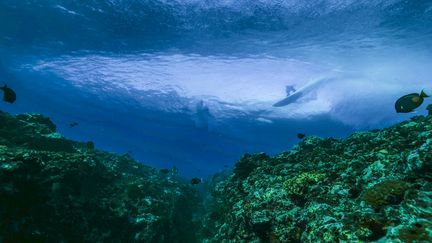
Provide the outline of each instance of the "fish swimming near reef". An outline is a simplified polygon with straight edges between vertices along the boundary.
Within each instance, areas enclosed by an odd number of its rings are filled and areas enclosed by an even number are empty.
[[[195,177],[191,179],[191,183],[192,185],[196,185],[200,183],[201,183],[202,180],[200,178],[196,177]]]
[[[423,90],[419,93],[421,94],[415,93],[408,94],[399,98],[395,103],[395,108],[397,113],[406,113],[414,111],[417,108],[423,103],[425,97],[429,97]]]
[[[4,86],[0,88],[0,89],[4,91],[3,99],[4,101],[12,104],[13,103],[16,101],[16,95],[15,91],[10,88],[5,84]]]
[[[302,133],[298,133],[297,136],[297,138],[302,139],[306,136],[306,135]]]
[[[71,126],[69,127],[74,127],[80,124],[76,123],[78,122],[73,122],[69,124]]]

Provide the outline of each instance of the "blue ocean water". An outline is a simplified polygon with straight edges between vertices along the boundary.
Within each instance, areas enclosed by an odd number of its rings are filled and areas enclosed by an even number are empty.
[[[181,174],[189,177],[198,176],[205,177],[232,165],[244,153],[265,152],[273,154],[289,149],[298,142],[297,133],[327,137],[344,137],[355,131],[382,127],[390,125],[414,115],[424,114],[428,101],[414,113],[398,114],[394,111],[394,101],[402,95],[423,90],[432,94],[432,2],[425,0],[410,1],[394,0],[365,1],[361,0],[259,0],[87,0],[49,0],[0,0],[0,83],[6,83],[18,93],[17,103],[10,105],[2,102],[0,109],[12,113],[35,112],[49,115],[57,125],[59,132],[70,138],[84,141],[91,140],[100,148],[120,153],[128,153],[144,163],[160,168],[178,167]],[[273,104],[286,97],[286,86],[305,90],[301,97],[293,103],[283,107],[273,107]],[[79,122],[78,127],[69,127],[70,122]]]

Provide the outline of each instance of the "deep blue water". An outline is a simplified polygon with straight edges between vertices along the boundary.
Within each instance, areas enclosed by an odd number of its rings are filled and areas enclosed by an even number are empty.
[[[206,176],[233,164],[243,153],[264,152],[274,154],[290,148],[299,141],[296,137],[297,132],[327,137],[344,137],[355,131],[388,126],[414,115],[425,114],[425,107],[429,100],[413,114],[395,114],[393,103],[399,96],[424,89],[432,94],[432,2],[424,0],[411,1],[393,0],[364,1],[360,0],[288,0],[284,1],[264,0],[259,1],[245,0],[86,0],[0,0],[0,83],[6,83],[17,91],[18,101],[12,105],[1,103],[0,109],[13,113],[36,112],[49,115],[58,126],[58,130],[67,137],[80,140],[93,140],[98,148],[121,153],[129,153],[142,162],[160,168],[177,166],[185,177]],[[285,97],[285,87],[289,85],[297,89],[309,87],[302,97],[294,103],[284,107],[272,107],[274,103]],[[68,124],[77,121],[80,125],[71,129]]]

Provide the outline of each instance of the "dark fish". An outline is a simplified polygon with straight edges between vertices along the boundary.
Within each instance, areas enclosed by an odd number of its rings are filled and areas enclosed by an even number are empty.
[[[395,103],[395,108],[397,113],[406,113],[411,112],[422,104],[424,100],[424,97],[429,97],[423,90],[419,93],[421,94],[415,93],[408,94],[399,98]]]
[[[77,122],[73,122],[69,124],[71,126],[69,127],[74,127],[78,125],[78,123]]]
[[[201,183],[201,179],[197,177],[191,179],[191,184],[194,185]]]
[[[306,136],[306,135],[302,133],[298,133],[297,136],[297,138],[302,139]]]
[[[11,103],[11,104],[15,102],[16,98],[16,94],[15,91],[14,91],[8,87],[6,86],[8,85],[4,85],[4,86],[0,88],[0,89],[4,91],[3,100],[6,102]]]
[[[163,174],[167,174],[171,171],[168,169],[160,169],[159,172]]]

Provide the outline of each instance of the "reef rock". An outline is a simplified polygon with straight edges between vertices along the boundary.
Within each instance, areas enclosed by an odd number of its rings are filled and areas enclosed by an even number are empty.
[[[207,242],[356,242],[362,241],[397,242],[432,242],[432,116],[424,117],[419,116],[386,129],[355,133],[343,140],[331,138],[327,139],[310,136],[289,151],[270,158],[262,154],[245,156],[237,164],[232,175],[214,186],[212,193],[212,203],[202,224],[206,226],[203,235]]]
[[[127,155],[121,156],[97,150],[92,143],[85,143],[69,140],[56,133],[56,128],[49,118],[39,115],[24,115],[12,116],[6,113],[0,112],[0,242],[195,242],[194,233],[191,229],[198,227],[192,217],[198,200],[191,186],[179,182],[174,178],[162,177],[156,170],[135,161]]]

